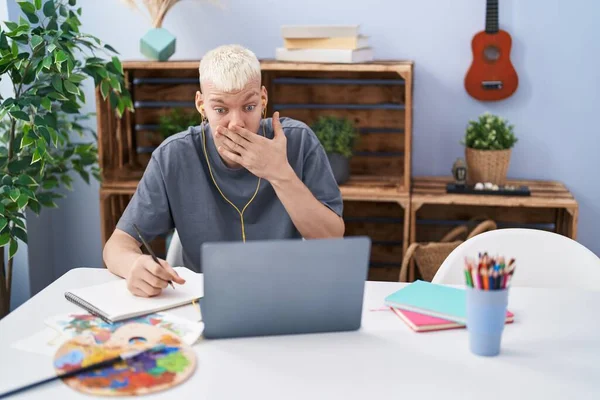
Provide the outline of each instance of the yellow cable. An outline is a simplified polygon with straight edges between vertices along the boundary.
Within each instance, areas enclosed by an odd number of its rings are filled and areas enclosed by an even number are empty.
[[[256,190],[251,198],[240,212],[239,208],[228,199],[221,190],[216,181],[213,174],[208,155],[206,149],[206,139],[204,131],[204,122],[201,123],[201,128],[203,139],[203,148],[205,156],[208,166],[210,175],[215,186],[223,198],[237,211],[240,216],[242,235],[242,239],[245,243],[245,229],[243,215],[246,209],[251,203],[257,195],[261,182],[261,178],[258,179]],[[263,126],[263,137],[266,137],[264,123]]]

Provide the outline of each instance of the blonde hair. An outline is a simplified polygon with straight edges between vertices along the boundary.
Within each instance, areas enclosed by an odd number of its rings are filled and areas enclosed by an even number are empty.
[[[199,67],[200,83],[208,81],[212,83],[218,90],[226,92],[233,92],[241,90],[246,86],[249,81],[256,79],[260,82],[261,76],[260,63],[253,52],[239,45],[223,45],[209,51],[205,55],[201,60]]]

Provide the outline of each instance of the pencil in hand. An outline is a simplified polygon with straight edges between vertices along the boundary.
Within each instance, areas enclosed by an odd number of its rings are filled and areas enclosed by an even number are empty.
[[[136,224],[133,224],[135,230],[136,230],[137,234],[145,248],[151,256],[154,261],[160,266],[162,267],[162,265],[159,261],[152,249],[151,249],[149,245],[143,237],[139,229]],[[175,288],[171,280],[167,281],[171,286],[174,290]]]

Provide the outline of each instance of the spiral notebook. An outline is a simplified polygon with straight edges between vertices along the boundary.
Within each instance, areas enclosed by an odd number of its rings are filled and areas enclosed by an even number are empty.
[[[93,315],[97,316],[108,323],[112,323],[184,305],[203,297],[203,275],[194,272],[184,267],[174,267],[175,271],[186,281],[183,285],[175,284],[175,289],[169,286],[156,297],[144,298],[133,295],[127,288],[127,283],[125,279],[121,279],[101,284],[70,290],[65,293],[65,298]]]

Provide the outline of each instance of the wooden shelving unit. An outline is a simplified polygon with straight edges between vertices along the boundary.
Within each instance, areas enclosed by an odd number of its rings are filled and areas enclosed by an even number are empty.
[[[261,60],[262,82],[269,92],[268,115],[280,110],[280,115],[298,119],[310,125],[321,115],[345,116],[351,118],[359,129],[360,135],[351,164],[352,178],[341,187],[345,205],[346,235],[369,235],[373,241],[370,280],[397,280],[404,250],[408,246],[411,173],[413,63],[409,61],[383,61],[355,64],[297,63]],[[132,94],[135,110],[134,114],[127,112],[122,119],[117,119],[107,103],[96,92],[98,119],[99,155],[103,178],[100,194],[103,243],[107,240],[136,188],[153,150],[162,140],[157,131],[160,116],[175,108],[194,110],[194,95],[199,88],[198,73],[199,61],[174,61],[170,62],[123,62],[127,84]],[[159,254],[165,254],[163,239],[152,245]]]
[[[446,184],[452,179],[448,177],[414,177],[413,182],[410,211],[410,242],[437,241],[456,224],[463,223],[473,217],[485,216],[496,221],[499,228],[510,227],[523,227],[548,230],[576,239],[578,216],[578,203],[562,183],[553,181],[529,180],[509,180],[506,184],[519,186],[526,185],[530,188],[531,196],[511,196],[450,194],[446,193]]]

